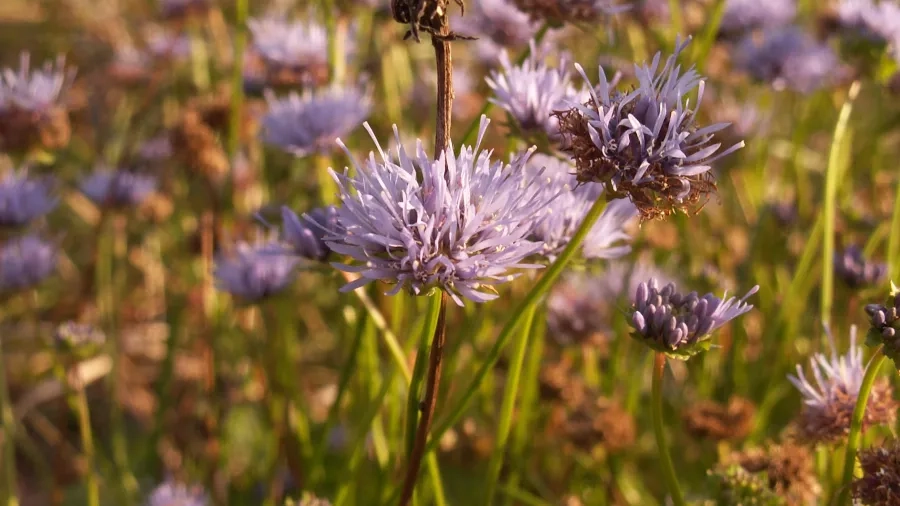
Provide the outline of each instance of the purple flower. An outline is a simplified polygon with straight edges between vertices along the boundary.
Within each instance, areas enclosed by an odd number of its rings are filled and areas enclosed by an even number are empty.
[[[86,178],[80,185],[81,191],[98,206],[105,207],[129,207],[138,205],[156,189],[156,179],[151,176],[128,171],[114,171],[106,169],[99,169]]]
[[[262,118],[262,127],[264,140],[298,156],[304,156],[315,153],[328,153],[334,149],[336,139],[349,133],[368,116],[371,110],[371,102],[367,95],[355,88],[346,89],[333,87],[315,94],[308,92],[301,95],[294,93],[283,99],[279,99],[270,93],[266,96],[270,111]]]
[[[876,41],[887,42],[896,42],[900,34],[900,6],[896,2],[884,1],[876,3],[870,0],[843,0],[837,6],[837,20],[840,27],[848,31],[856,32],[858,36]]]
[[[210,498],[200,486],[190,486],[174,482],[170,479],[158,486],[148,497],[144,506],[207,506],[211,504]]]
[[[24,173],[18,174],[9,171],[0,181],[0,227],[20,227],[50,212],[57,205],[57,200],[52,194],[52,185],[50,180],[45,178],[37,179],[28,179]]]
[[[536,218],[531,239],[543,243],[542,253],[552,260],[566,247],[594,202],[601,197],[603,190],[597,185],[579,185],[574,174],[575,168],[572,164],[547,155],[537,154],[530,159],[525,171],[529,178],[537,180],[540,184],[532,186],[537,191],[544,192],[549,204]],[[622,199],[610,202],[584,240],[582,250],[585,258],[595,258],[612,259],[620,257],[630,252],[631,246],[618,244],[631,240],[623,228],[639,214],[633,204]]]
[[[285,250],[282,246],[275,243],[266,243],[254,245],[238,241],[232,254],[222,254],[216,259],[214,275],[219,289],[229,293],[247,302],[253,303],[278,294],[293,283],[299,259]]]
[[[252,48],[270,68],[295,71],[302,75],[301,83],[308,84],[316,81],[316,73],[321,69],[328,68],[328,41],[326,28],[311,20],[303,21],[291,21],[282,17],[269,16],[248,20],[248,26],[252,36]]]
[[[850,427],[850,420],[858,397],[865,371],[862,348],[856,345],[856,327],[852,325],[850,333],[850,347],[845,355],[837,355],[834,339],[828,328],[826,330],[831,350],[831,358],[821,353],[816,353],[810,360],[814,382],[809,380],[805,375],[801,365],[796,365],[797,375],[788,375],[788,379],[800,392],[803,397],[804,410],[801,416],[800,428],[805,438],[812,441],[834,441],[845,437]],[[869,399],[863,421],[865,426],[875,424],[892,423],[895,418],[896,403],[892,400],[891,389],[887,382],[879,382],[874,387]]]
[[[881,281],[887,273],[887,265],[883,263],[878,263],[869,261],[864,258],[862,250],[854,244],[844,249],[843,253],[834,256],[834,269],[836,275],[852,288],[857,288],[865,286],[874,285]]]
[[[45,63],[41,69],[31,69],[30,64],[30,54],[22,53],[20,59],[20,66],[18,70],[4,69],[0,75],[0,114],[12,109],[42,113],[62,103],[65,92],[70,85],[75,73],[65,68],[65,60],[61,55],[55,63]]]
[[[767,28],[790,24],[796,15],[796,5],[794,0],[727,0],[719,29],[722,33],[732,33],[741,32],[758,28]]]
[[[164,59],[182,59],[188,57],[191,52],[191,42],[189,37],[185,34],[176,34],[158,27],[148,27],[145,31],[145,40],[149,51],[154,57]]]
[[[516,276],[510,269],[539,267],[522,263],[526,257],[540,250],[541,244],[527,239],[536,215],[548,203],[542,193],[529,191],[532,181],[525,176],[524,168],[529,152],[507,164],[490,161],[491,151],[480,151],[481,141],[489,121],[483,116],[476,146],[462,146],[456,156],[450,146],[434,161],[418,143],[416,155],[411,158],[403,148],[396,126],[394,132],[399,147],[394,159],[382,150],[369,126],[365,125],[376,144],[381,160],[372,153],[362,166],[354,161],[355,177],[346,168],[343,175],[333,174],[339,185],[343,205],[338,212],[345,232],[327,236],[326,241],[336,253],[346,255],[357,261],[357,265],[333,264],[336,268],[362,275],[359,279],[343,287],[342,291],[352,290],[377,279],[396,284],[389,294],[395,294],[404,288],[417,295],[436,288],[444,290],[461,306],[463,296],[478,303],[498,298],[493,285],[503,284]]]
[[[698,202],[715,189],[711,168],[713,162],[744,146],[742,141],[720,152],[721,143],[715,141],[715,134],[727,127],[729,123],[719,123],[703,127],[695,124],[705,87],[703,81],[692,67],[684,72],[675,61],[690,40],[677,44],[675,52],[660,69],[661,56],[658,52],[649,66],[635,66],[635,72],[639,85],[635,90],[624,93],[614,89],[608,81],[601,66],[599,85],[590,88],[590,99],[586,104],[574,103],[571,109],[558,114],[564,149],[574,157],[578,182],[597,182],[603,185],[608,199],[628,197],[637,207],[644,219],[666,216]],[[697,88],[697,102],[691,103],[687,96]],[[590,82],[581,66],[575,65],[585,81]]]
[[[308,213],[298,217],[293,211],[286,207],[282,207],[282,239],[291,245],[295,254],[308,259],[320,261],[325,260],[331,251],[324,239],[326,235],[339,235],[342,230],[339,220],[338,208],[332,206],[328,206],[314,209]]]
[[[777,90],[791,89],[801,93],[808,93],[840,81],[846,74],[846,70],[841,64],[837,56],[828,46],[818,43],[800,29],[794,26],[774,28],[764,32],[761,41],[752,35],[747,35],[737,46],[734,59],[736,67],[745,71],[754,79],[771,84]]]
[[[7,292],[23,290],[38,284],[51,275],[57,266],[57,250],[55,245],[34,235],[30,235],[13,239],[5,243],[0,249],[0,292]]]
[[[733,297],[723,300],[710,293],[701,297],[695,291],[685,294],[677,293],[675,283],[670,283],[661,289],[656,279],[652,278],[647,282],[639,284],[633,303],[631,324],[635,331],[634,337],[638,338],[657,351],[663,352],[673,358],[686,359],[709,348],[709,338],[712,332],[731,320],[750,311],[754,307],[746,303],[747,299],[758,291],[759,285],[755,286],[740,300]]]
[[[519,65],[513,65],[505,49],[500,56],[501,70],[493,70],[485,80],[496,96],[489,100],[506,111],[520,130],[527,133],[538,131],[546,133],[553,140],[559,139],[559,121],[552,113],[567,106],[570,101],[580,101],[581,94],[570,85],[571,77],[564,58],[556,69],[547,64],[544,56],[538,54],[534,41],[531,41],[531,52],[528,59]]]

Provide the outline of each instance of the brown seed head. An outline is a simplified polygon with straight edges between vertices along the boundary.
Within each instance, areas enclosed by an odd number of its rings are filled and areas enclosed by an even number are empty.
[[[888,446],[861,451],[858,455],[863,472],[863,476],[852,483],[852,493],[854,498],[862,504],[884,506],[900,504],[900,445],[895,441]]]
[[[789,506],[803,506],[815,504],[821,489],[815,475],[812,457],[806,448],[793,442],[778,444],[772,444],[766,449],[754,449],[734,454],[722,464],[726,465],[737,464],[750,473],[763,475],[770,490],[785,500]]]
[[[857,395],[840,390],[837,390],[834,400],[822,406],[805,406],[797,422],[800,438],[811,443],[837,443],[845,440],[849,431],[852,414],[856,404]],[[893,426],[896,419],[897,403],[893,398],[893,389],[887,380],[879,380],[874,384],[867,403],[862,426],[863,431],[874,425],[882,425]]]
[[[684,411],[683,418],[687,431],[697,438],[718,440],[740,440],[745,438],[753,428],[753,420],[756,410],[752,401],[738,396],[732,396],[726,405],[721,404],[711,401],[703,401],[696,403]]]

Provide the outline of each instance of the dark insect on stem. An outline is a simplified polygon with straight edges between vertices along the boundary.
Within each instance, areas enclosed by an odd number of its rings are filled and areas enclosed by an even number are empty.
[[[404,37],[404,41],[412,37],[416,42],[420,42],[419,33],[421,31],[428,33],[435,39],[446,41],[459,40],[470,40],[474,38],[451,33],[444,35],[439,33],[443,20],[448,14],[449,0],[391,0],[391,8],[393,17],[397,22],[411,25]],[[454,0],[464,14],[465,6],[463,0]]]

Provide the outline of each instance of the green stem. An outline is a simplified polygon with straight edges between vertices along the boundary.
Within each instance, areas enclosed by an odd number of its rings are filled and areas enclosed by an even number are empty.
[[[482,494],[483,504],[487,506],[491,506],[499,477],[511,429],[516,399],[518,395],[521,374],[533,327],[536,309],[537,305],[533,305],[526,310],[523,323],[520,327],[522,334],[520,338],[514,345],[508,371],[501,408],[495,446],[488,465],[485,490]]]
[[[248,8],[249,0],[235,0],[235,24],[233,65],[231,79],[230,123],[229,127],[228,148],[229,159],[233,162],[238,152],[242,119],[242,111],[244,99],[243,73],[244,65],[244,56],[247,40],[246,22],[248,15]]]
[[[890,228],[890,232],[888,245],[889,279],[895,279],[900,273],[900,198],[895,197],[895,201]],[[895,195],[900,195],[900,181],[898,181]]]
[[[321,201],[323,205],[332,205],[336,203],[338,190],[337,186],[330,173],[329,168],[332,162],[328,156],[320,155],[315,157],[315,162],[313,168],[315,170]]]
[[[90,419],[89,407],[84,387],[78,374],[77,366],[67,369],[57,364],[56,374],[60,382],[64,385],[69,406],[72,411],[76,414],[81,442],[85,460],[86,474],[87,506],[100,506],[99,481],[96,472],[95,448]]]
[[[194,86],[201,92],[207,91],[210,86],[209,57],[201,26],[197,20],[191,20],[189,28],[190,46],[190,54],[192,78]]]
[[[844,140],[848,132],[848,125],[853,103],[860,90],[860,84],[857,80],[851,86],[847,98],[840,112],[835,128],[830,150],[826,173],[824,205],[824,228],[822,285],[821,289],[820,310],[821,317],[825,323],[829,323],[833,301],[834,271],[833,267],[834,243],[837,190],[840,179],[842,156],[844,152]]]
[[[427,449],[429,452],[436,447],[442,435],[459,421],[463,415],[467,406],[477,392],[480,386],[498,360],[501,352],[511,338],[527,310],[541,299],[550,289],[579,249],[584,239],[606,207],[606,202],[602,199],[598,199],[589,210],[578,229],[566,247],[553,264],[550,265],[535,285],[515,309],[483,361],[481,366],[465,390],[463,395],[444,422],[433,432],[432,439]]]
[[[662,407],[662,384],[666,361],[665,355],[661,353],[656,353],[655,357],[652,380],[652,415],[654,432],[663,473],[663,480],[670,495],[674,506],[687,506],[679,485],[673,462],[666,443]]]
[[[852,415],[848,437],[842,481],[837,502],[833,503],[839,505],[850,504],[851,483],[854,475],[855,463],[861,437],[863,421],[868,399],[879,370],[886,359],[882,346],[878,347],[867,367],[857,398],[856,404]]]
[[[10,399],[7,381],[7,374],[2,347],[2,337],[0,337],[0,407],[2,419],[3,453],[3,466],[5,470],[5,506],[19,506],[17,490],[17,477],[15,457],[15,446],[16,424]]]

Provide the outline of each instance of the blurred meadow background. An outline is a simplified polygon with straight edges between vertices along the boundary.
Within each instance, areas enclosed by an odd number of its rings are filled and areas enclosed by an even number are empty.
[[[535,215],[513,220],[521,230],[474,222],[516,258],[492,261],[488,284],[458,282],[469,274],[460,255],[440,258],[458,269],[449,282],[411,260],[401,276],[391,259],[420,247],[353,232],[353,219],[391,230],[403,217],[347,204],[366,190],[401,207],[394,180],[363,184],[360,174],[399,169],[384,159],[415,161],[414,179],[433,175],[438,73],[428,30],[410,38],[386,0],[2,0],[0,8],[0,402],[0,496],[4,506],[51,505],[459,505],[900,504],[900,450],[895,446],[898,306],[889,280],[900,281],[900,4],[891,1],[735,0],[472,0],[444,5],[453,32],[477,39],[453,41],[452,151],[475,144],[497,166],[459,157],[457,163],[499,175],[501,161]],[[632,192],[628,177],[591,179],[584,149],[625,173],[580,122],[603,92],[597,69],[623,95],[663,89],[640,76],[658,53],[660,62],[648,75],[684,74],[693,66],[704,82],[700,108],[696,78],[655,101],[685,108],[685,136],[712,124],[728,123],[709,143],[743,147],[664,187]],[[694,313],[653,290],[652,277],[681,291],[750,297],[696,336],[708,350],[683,361],[670,331],[650,322],[659,307],[667,307],[695,333]],[[443,371],[435,386],[427,381],[430,342],[444,328]],[[418,475],[415,440],[432,386],[434,414]],[[505,212],[524,212],[501,184],[477,195]],[[572,238],[592,202],[610,200],[588,237]],[[552,264],[564,269],[555,281],[536,289]],[[400,497],[410,475],[416,487],[409,501]],[[398,210],[414,222],[425,207]],[[383,280],[341,288],[362,276]],[[662,67],[674,53],[681,70]],[[482,113],[492,122],[479,132]]]

